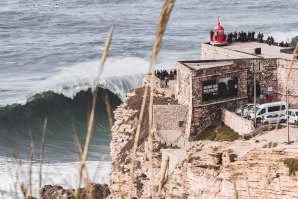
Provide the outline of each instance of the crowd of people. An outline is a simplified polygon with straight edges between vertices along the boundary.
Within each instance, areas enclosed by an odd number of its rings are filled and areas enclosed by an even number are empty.
[[[240,41],[238,42],[245,42],[256,41],[255,38],[255,33],[254,31],[250,32],[251,31],[246,32],[242,31],[243,32],[238,32],[238,33],[235,31],[236,32],[228,33],[227,38],[227,42],[229,43],[236,42]]]
[[[177,74],[177,72],[175,68],[174,70],[170,70],[169,72],[166,70],[156,70],[154,71],[154,75],[161,80],[160,83],[161,83],[160,87],[168,87],[168,81],[176,78]]]
[[[260,94],[260,96],[258,98],[259,103],[261,104],[265,103],[269,103],[270,101],[270,103],[274,101],[274,98],[272,93],[263,93],[265,94]]]
[[[171,69],[169,73],[167,70],[155,70],[155,76],[159,78],[161,80],[165,80],[166,78],[170,79],[174,79],[176,77],[177,73],[176,69],[172,70]]]
[[[269,45],[277,45],[281,47],[287,47],[291,46],[286,42],[285,44],[283,41],[279,43],[275,43],[275,41],[273,37],[269,35],[266,41],[264,39],[264,34],[259,32],[256,36],[254,31],[243,32],[245,31],[239,32],[235,31],[235,32],[228,33],[227,38],[227,43],[240,42],[247,42],[256,41],[259,43],[266,43]]]

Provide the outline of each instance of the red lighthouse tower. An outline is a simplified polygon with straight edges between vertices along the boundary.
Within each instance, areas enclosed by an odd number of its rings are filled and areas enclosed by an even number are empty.
[[[217,46],[227,45],[226,36],[224,33],[224,28],[220,23],[219,19],[218,17],[218,22],[217,27],[216,25],[212,31],[210,31],[210,44]]]

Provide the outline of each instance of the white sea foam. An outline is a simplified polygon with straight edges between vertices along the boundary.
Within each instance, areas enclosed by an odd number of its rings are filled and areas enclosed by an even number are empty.
[[[274,38],[276,42],[282,42],[282,41],[290,43],[294,37],[298,36],[298,31],[291,31],[283,32],[279,31],[276,31],[272,32],[268,35],[273,36],[273,38]],[[263,38],[266,39],[266,38],[267,37]]]
[[[34,88],[36,92],[43,92],[49,90],[58,93],[62,94],[68,97],[73,98],[75,94],[83,90],[86,90],[90,88],[94,89],[96,80],[98,76],[98,72],[100,63],[99,61],[92,61],[88,62],[76,64],[70,67],[58,68],[59,72],[53,76],[41,82]],[[132,57],[128,57],[124,58],[112,58],[108,59],[106,63],[101,77],[100,78],[100,82],[101,87],[108,89],[112,92],[119,95],[123,99],[125,96],[127,91],[139,86],[141,84],[143,76],[148,70],[149,63],[145,60],[140,58]]]
[[[98,75],[100,60],[96,61],[92,61],[75,64],[71,66],[67,66],[53,69],[54,73],[53,75],[43,80],[29,80],[31,81],[22,80],[22,84],[14,87],[19,88],[19,92],[8,95],[0,101],[0,106],[3,106],[15,103],[24,104],[32,99],[32,96],[38,93],[42,93],[48,91],[52,91],[59,94],[62,94],[67,97],[72,98],[79,92],[88,90],[89,88],[94,89]],[[149,71],[149,62],[144,59],[135,57],[126,57],[124,58],[108,58],[106,63],[99,83],[101,87],[107,89],[116,94],[122,99],[124,99],[128,91],[141,85],[143,77],[143,75]]]
[[[0,157],[0,174],[1,178],[0,193],[0,198],[15,198],[12,196],[16,194],[20,196],[21,192],[20,185],[23,184],[28,185],[29,180],[29,163],[26,161],[21,161],[20,165],[16,160],[4,157]],[[42,186],[49,184],[62,186],[64,188],[77,188],[79,185],[79,172],[80,162],[69,162],[67,163],[44,163],[42,168]],[[109,184],[109,174],[111,166],[111,162],[99,161],[87,161],[86,166],[89,177],[90,180],[95,183],[105,184]],[[39,182],[39,173],[40,163],[33,163],[32,168],[32,196],[38,196]]]

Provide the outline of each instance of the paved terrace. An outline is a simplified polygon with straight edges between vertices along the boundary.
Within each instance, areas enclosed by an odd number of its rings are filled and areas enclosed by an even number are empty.
[[[256,137],[256,139],[260,139],[261,140],[263,139],[269,141],[281,143],[284,143],[288,141],[287,138],[288,140],[287,128],[281,128],[283,129],[279,129],[266,132],[262,135]],[[298,128],[289,127],[291,128],[289,130],[290,134],[290,141],[293,141],[297,143],[298,145]]]
[[[204,68],[208,68],[224,66],[232,65],[233,63],[233,61],[222,61],[218,62],[220,61],[210,62],[189,62],[185,61],[184,64],[195,70],[198,70]]]
[[[293,56],[292,54],[281,53],[280,50],[283,49],[291,49],[286,47],[272,46],[274,45],[269,46],[269,45],[265,43],[249,42],[234,42],[234,43],[221,47],[227,49],[244,53],[256,56],[256,57],[271,58],[280,58],[288,60],[291,60]],[[259,55],[255,55],[254,52],[254,48],[261,48],[261,54]]]

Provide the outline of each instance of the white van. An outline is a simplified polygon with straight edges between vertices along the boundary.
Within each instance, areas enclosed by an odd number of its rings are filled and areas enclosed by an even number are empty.
[[[257,123],[261,122],[261,119],[264,115],[273,113],[278,114],[286,114],[286,102],[271,102],[273,103],[269,103],[261,104],[258,108],[256,112],[256,115]],[[250,115],[250,119],[254,120],[254,112],[251,112]]]
[[[298,109],[292,109],[291,111],[291,115],[289,115],[289,123],[293,124],[298,125]]]

